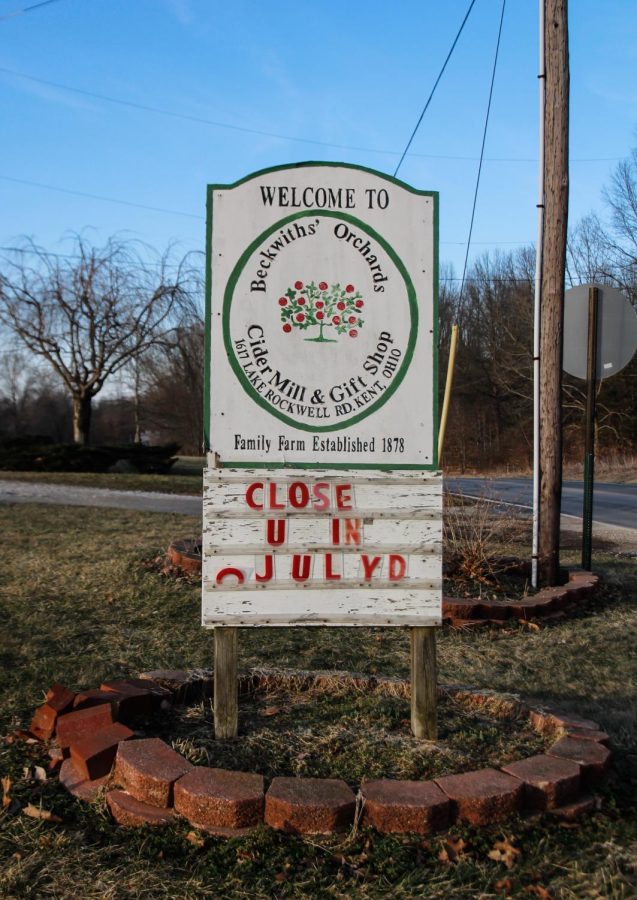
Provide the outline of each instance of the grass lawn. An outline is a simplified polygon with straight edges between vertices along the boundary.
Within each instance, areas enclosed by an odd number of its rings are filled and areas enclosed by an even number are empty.
[[[40,745],[0,743],[0,775],[11,778],[10,797],[55,812],[61,824],[32,819],[9,806],[0,810],[0,896],[105,898],[290,897],[413,897],[464,898],[510,895],[563,898],[637,897],[637,570],[635,558],[605,550],[596,556],[604,585],[594,607],[581,617],[536,631],[517,628],[502,631],[442,632],[439,641],[440,680],[517,692],[597,720],[612,736],[616,761],[598,813],[568,827],[545,820],[516,820],[499,829],[453,828],[451,838],[467,842],[454,864],[438,860],[448,838],[382,837],[368,830],[327,838],[293,838],[262,828],[249,838],[230,840],[195,835],[186,823],[158,832],[114,828],[103,806],[87,806],[67,795],[53,776],[44,783],[33,778],[33,766],[48,763]],[[212,635],[199,627],[199,586],[185,579],[162,578],[143,564],[176,537],[198,536],[201,522],[182,516],[103,509],[0,505],[0,527],[4,537],[0,570],[1,637],[0,736],[26,726],[49,684],[58,680],[75,689],[95,686],[102,680],[153,668],[211,667]],[[242,629],[240,637],[242,665],[334,669],[406,676],[408,669],[408,636],[402,629]],[[345,720],[351,741],[335,750],[329,741],[316,764],[325,775],[331,754],[336,768],[347,776],[347,765],[380,765],[384,758],[378,731],[401,719],[402,709],[332,696],[312,698],[315,709],[298,713],[322,719],[324,732]],[[193,757],[206,761],[215,748],[204,734],[210,709],[191,709],[192,733],[182,720],[174,739],[189,742]],[[510,871],[487,854],[502,835],[514,838],[521,855]],[[296,699],[284,696],[270,701],[283,709],[268,726],[274,733],[292,729],[299,717],[289,712]],[[264,770],[274,770],[280,746],[282,773],[294,751],[279,743],[263,762]],[[257,709],[242,711],[248,734],[236,755],[248,752]],[[441,705],[441,730],[452,730],[454,713]],[[489,750],[484,742],[474,748],[478,764]],[[415,759],[410,749],[400,764],[410,771]],[[368,751],[355,730],[371,735]],[[228,765],[233,754],[226,746],[220,756]]]

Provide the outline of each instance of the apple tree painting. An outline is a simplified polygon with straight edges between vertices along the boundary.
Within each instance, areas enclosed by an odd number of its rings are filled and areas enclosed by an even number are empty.
[[[317,284],[313,281],[307,284],[297,280],[278,300],[280,308],[283,332],[291,333],[294,328],[304,331],[318,326],[318,335],[307,337],[303,340],[315,342],[336,342],[336,337],[329,337],[324,333],[328,328],[327,334],[338,335],[346,334],[351,338],[356,338],[359,330],[364,324],[361,311],[365,305],[361,295],[351,283],[343,287],[338,283],[330,286],[324,280]]]

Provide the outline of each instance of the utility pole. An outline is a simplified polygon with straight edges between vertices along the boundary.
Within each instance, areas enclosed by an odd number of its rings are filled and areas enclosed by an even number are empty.
[[[544,222],[541,252],[542,258],[540,329],[540,498],[539,560],[541,584],[554,585],[558,583],[562,470],[562,418],[561,414],[564,292],[569,190],[568,172],[569,94],[568,23],[567,0],[544,0],[545,80],[544,125]]]

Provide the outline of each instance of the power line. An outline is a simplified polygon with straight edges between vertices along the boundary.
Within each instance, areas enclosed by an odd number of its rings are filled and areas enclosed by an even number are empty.
[[[0,21],[10,19],[35,10],[39,8],[60,1],[58,0],[41,0],[41,2],[36,3],[18,10],[16,10],[7,14],[0,15]]]
[[[14,183],[22,184],[68,194],[127,206],[137,208],[201,220],[205,217],[190,213],[142,204],[120,199],[76,190],[9,176],[0,174],[0,179]]]
[[[123,99],[34,76],[5,67],[0,67],[0,72],[23,79],[58,89],[89,97],[93,99],[155,114],[215,127],[293,142],[345,150],[392,156],[399,156],[401,151],[352,145],[339,144],[306,137],[301,137],[255,129],[166,109]],[[415,158],[473,162],[479,158],[471,156],[442,154],[428,154],[412,152],[407,155]],[[484,157],[487,162],[537,163],[537,158],[509,157]],[[603,158],[572,158],[570,162],[617,162],[621,157],[605,157]]]
[[[471,0],[470,4],[450,49],[436,80],[418,120],[407,143],[394,172],[395,178],[402,164],[421,123],[424,116],[429,106],[447,65],[451,57],[476,0]]]
[[[498,34],[491,78],[488,102],[482,139],[481,150],[474,195],[470,225],[466,249],[460,292],[460,298],[462,296],[466,273],[470,248],[476,208],[485,146],[495,78],[505,11],[506,0],[502,0],[502,6]]]

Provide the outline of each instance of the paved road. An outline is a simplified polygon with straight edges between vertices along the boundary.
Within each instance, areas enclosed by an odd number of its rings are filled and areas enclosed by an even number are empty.
[[[37,503],[120,508],[201,516],[201,497],[151,492],[133,492],[75,486],[0,480],[0,503]],[[637,529],[637,485],[612,484],[598,483],[595,488],[594,505],[594,520],[604,524]],[[484,497],[530,508],[532,504],[532,483],[530,479],[447,478],[444,484],[452,490],[458,490],[467,495]],[[583,490],[582,482],[567,481],[563,486],[562,513],[581,518]]]
[[[619,484],[597,483],[594,490],[593,518],[595,522],[628,528],[637,529],[637,484]],[[532,480],[523,478],[508,478],[488,479],[468,478],[446,478],[445,483],[448,489],[460,491],[464,494],[474,496],[481,496],[532,509]],[[562,513],[581,518],[583,501],[583,481],[565,481],[563,485],[562,500]]]
[[[202,513],[202,502],[201,497],[163,493],[134,491],[120,491],[76,486],[0,480],[0,502],[11,503],[42,503],[46,504],[120,508],[145,511],[177,513],[200,517]]]

